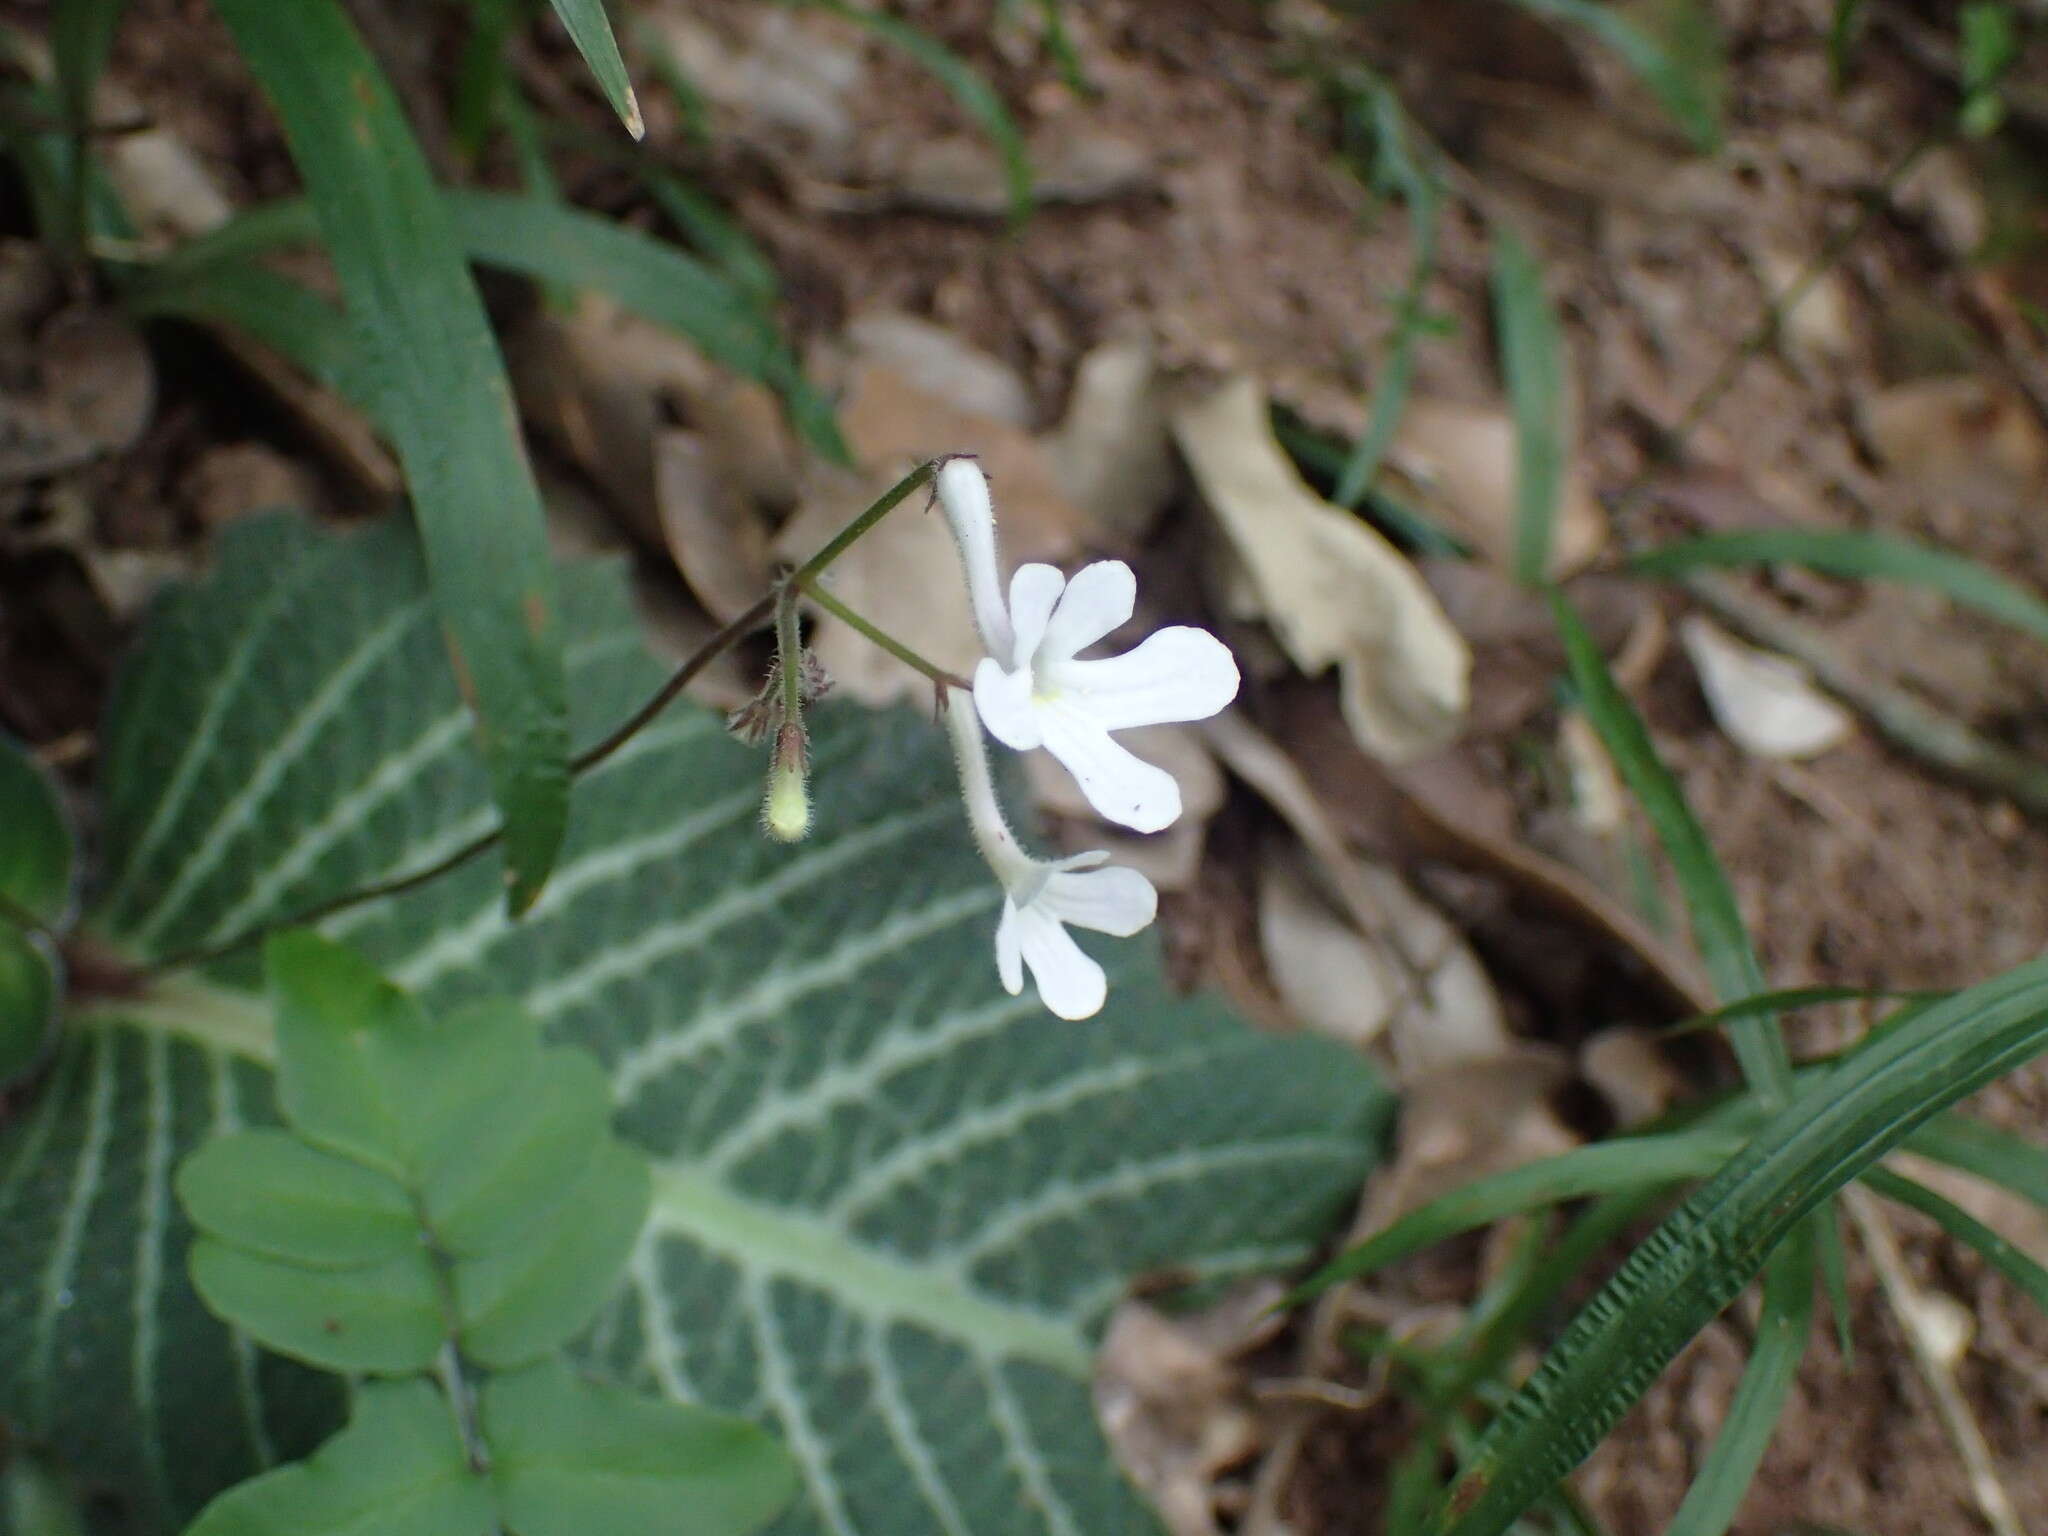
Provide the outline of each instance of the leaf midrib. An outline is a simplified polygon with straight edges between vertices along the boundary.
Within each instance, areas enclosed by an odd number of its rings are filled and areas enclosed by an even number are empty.
[[[1078,1323],[964,1286],[957,1275],[862,1244],[808,1213],[749,1199],[698,1170],[657,1162],[649,1233],[686,1237],[762,1276],[780,1277],[815,1287],[869,1320],[923,1327],[998,1356],[1029,1360],[1084,1379],[1091,1369],[1092,1350]],[[274,1065],[274,1042],[268,1009],[257,996],[191,978],[164,981],[147,998],[100,1005],[74,1013],[74,1023],[96,1027],[131,1026],[176,1036],[268,1066]]]
[[[805,1212],[747,1199],[695,1169],[656,1162],[649,1233],[686,1237],[758,1274],[793,1280],[816,1288],[872,1322],[913,1324],[952,1337],[974,1349],[1004,1357],[1030,1360],[1082,1378],[1091,1370],[1092,1349],[1075,1323],[965,1287],[955,1276],[855,1241]]]

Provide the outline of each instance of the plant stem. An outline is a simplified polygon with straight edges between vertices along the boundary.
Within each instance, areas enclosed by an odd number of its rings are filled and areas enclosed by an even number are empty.
[[[932,663],[864,618],[816,583],[804,583],[801,591],[820,607],[898,660],[917,671],[938,685],[971,692],[971,684],[964,679]],[[796,586],[796,578],[792,576],[791,585]]]
[[[4,893],[0,891],[0,918],[13,923],[28,933],[55,942],[57,937],[53,930],[26,908]]]
[[[914,469],[864,511],[820,550],[801,565],[788,579],[791,583],[808,589],[809,583],[886,515],[916,490],[931,483],[935,477],[937,460],[928,460]]]

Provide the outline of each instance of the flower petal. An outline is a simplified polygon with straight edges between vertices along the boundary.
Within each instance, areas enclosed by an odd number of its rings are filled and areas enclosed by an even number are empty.
[[[958,456],[946,460],[937,471],[933,491],[950,525],[961,559],[974,622],[989,653],[1006,656],[1014,647],[1010,623],[1003,605],[994,513],[986,476],[972,457]]]
[[[1019,928],[1019,909],[1006,898],[995,936],[995,944],[998,974],[1004,988],[1011,995],[1018,995],[1022,988],[1022,953]]]
[[[1091,563],[1073,576],[1055,607],[1038,648],[1041,661],[1053,663],[1070,660],[1082,649],[1102,639],[1130,619],[1135,604],[1135,579],[1128,564],[1114,560]]]
[[[1036,705],[1037,722],[1044,746],[1070,771],[1093,809],[1108,820],[1144,833],[1162,830],[1179,817],[1182,805],[1179,785],[1169,773],[1138,758],[1113,741],[1091,711],[1064,700]]]
[[[993,658],[983,658],[977,666],[973,681],[975,705],[988,732],[1014,750],[1027,751],[1042,744],[1042,727],[1033,697],[1032,677],[1028,667],[1009,673]]]
[[[1036,902],[1018,911],[1017,930],[1024,962],[1030,967],[1040,998],[1048,1009],[1063,1019],[1082,1020],[1098,1012],[1106,999],[1107,981],[1102,967],[1083,952],[1056,917]]]
[[[1212,634],[1192,627],[1176,626],[1159,630],[1134,649],[1116,657],[1062,662],[1048,681],[1105,730],[1112,731],[1147,725],[1207,719],[1229,705],[1239,689],[1239,671],[1229,649]]]
[[[1066,587],[1065,577],[1055,566],[1033,563],[1020,566],[1012,577],[1010,597],[1010,619],[1015,637],[1011,665],[1015,670],[1029,667],[1045,634],[1048,623]]]
[[[1038,903],[1062,921],[1118,937],[1130,937],[1148,926],[1157,915],[1157,893],[1151,882],[1136,869],[1118,866],[1082,873],[1056,872],[1050,876]]]

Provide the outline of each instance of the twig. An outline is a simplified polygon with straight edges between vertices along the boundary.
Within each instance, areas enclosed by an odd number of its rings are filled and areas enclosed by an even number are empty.
[[[1929,1296],[1921,1292],[1908,1274],[1895,1236],[1880,1204],[1865,1190],[1853,1187],[1843,1191],[1843,1199],[1933,1400],[1937,1415],[1961,1461],[1979,1511],[1996,1536],[2026,1536],[2007,1491],[1998,1476],[1990,1449],[1953,1371],[1953,1354],[1928,1325]]]

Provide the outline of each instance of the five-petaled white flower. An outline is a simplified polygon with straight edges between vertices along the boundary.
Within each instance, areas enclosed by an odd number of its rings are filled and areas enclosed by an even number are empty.
[[[1101,868],[1109,856],[1100,850],[1053,861],[1034,859],[1022,849],[1004,819],[990,778],[976,705],[960,690],[948,689],[946,713],[974,841],[1006,894],[995,937],[997,968],[1002,984],[1013,996],[1021,992],[1024,969],[1028,966],[1043,1004],[1055,1014],[1070,1021],[1092,1017],[1104,1004],[1108,982],[1101,966],[1081,950],[1064,925],[1072,924],[1119,937],[1131,936],[1150,924],[1157,913],[1157,893],[1142,873],[1123,867]]]
[[[975,620],[988,653],[973,678],[975,703],[990,733],[1015,750],[1045,747],[1072,773],[1092,807],[1106,819],[1144,833],[1168,827],[1182,811],[1179,787],[1171,775],[1131,754],[1110,733],[1138,726],[1207,719],[1235,698],[1240,675],[1228,648],[1206,631],[1181,625],[1160,629],[1126,654],[1085,660],[1078,655],[1129,620],[1135,607],[1135,580],[1120,560],[1087,565],[1069,581],[1051,565],[1026,564],[1013,577],[1007,610],[1001,598],[992,509],[985,478],[972,460],[955,457],[938,470],[935,488],[961,550]]]

